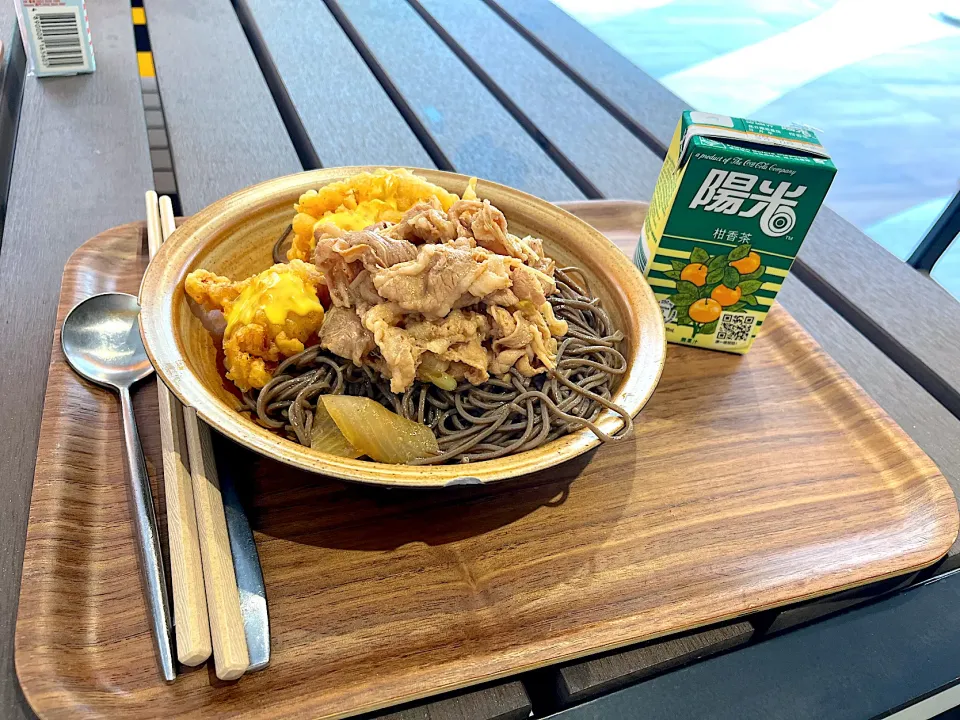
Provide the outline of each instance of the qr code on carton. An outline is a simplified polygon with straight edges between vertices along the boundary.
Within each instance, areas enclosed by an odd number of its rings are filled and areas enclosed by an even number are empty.
[[[723,312],[720,318],[714,339],[716,344],[721,345],[736,346],[749,342],[756,319],[755,315],[743,313]]]

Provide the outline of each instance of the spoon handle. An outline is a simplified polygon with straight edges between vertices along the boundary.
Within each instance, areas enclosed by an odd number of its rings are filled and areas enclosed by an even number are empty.
[[[171,683],[176,677],[171,646],[171,624],[165,576],[161,558],[161,552],[151,488],[139,437],[129,389],[124,387],[119,389],[132,508],[141,575],[160,666],[164,679]]]

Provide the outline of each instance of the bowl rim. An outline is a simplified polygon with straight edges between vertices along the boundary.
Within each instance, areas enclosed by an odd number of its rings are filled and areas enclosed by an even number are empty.
[[[327,168],[301,172],[272,179],[244,188],[215,202],[191,216],[164,242],[144,273],[139,295],[141,307],[140,330],[147,353],[160,379],[178,399],[212,427],[238,443],[276,461],[310,472],[348,480],[388,486],[437,487],[490,483],[546,469],[573,459],[602,443],[587,427],[532,450],[477,463],[422,466],[390,464],[333,456],[287,440],[262,427],[209,391],[195,374],[188,370],[176,328],[176,300],[182,296],[182,277],[189,271],[191,262],[208,244],[205,239],[217,235],[217,228],[233,224],[247,201],[319,187],[358,173],[403,166],[374,166]],[[480,179],[477,191],[492,190],[532,205],[547,217],[547,222],[575,223],[581,238],[613,264],[608,273],[616,278],[621,295],[639,297],[650,312],[661,313],[653,290],[627,256],[597,229],[558,206],[508,186]],[[663,322],[641,324],[639,330],[644,333],[631,357],[631,367],[616,396],[632,416],[637,415],[652,395],[660,379],[667,349]],[[414,174],[443,187],[465,186],[469,176],[452,172],[410,167]],[[605,432],[614,433],[624,425],[620,416],[605,412],[597,423]],[[180,278],[172,287],[164,281],[173,276]]]

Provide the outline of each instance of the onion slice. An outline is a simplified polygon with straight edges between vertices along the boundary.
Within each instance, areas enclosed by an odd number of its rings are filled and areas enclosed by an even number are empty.
[[[311,428],[311,448],[318,451],[341,457],[352,458],[360,457],[363,453],[348,441],[326,409],[324,403],[318,401]]]
[[[333,421],[342,433],[346,441],[358,451],[376,461],[396,464],[409,462],[414,459],[428,457],[439,453],[438,443],[432,430],[424,425],[404,418],[369,398],[343,395],[322,395],[323,404]]]

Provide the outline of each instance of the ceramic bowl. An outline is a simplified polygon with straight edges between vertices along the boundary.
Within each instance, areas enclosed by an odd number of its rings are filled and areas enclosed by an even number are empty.
[[[142,339],[160,378],[181,401],[219,432],[269,458],[310,472],[379,485],[426,487],[492,482],[549,468],[577,457],[600,443],[591,430],[583,429],[538,448],[499,459],[466,464],[430,466],[395,465],[337,457],[296,444],[258,425],[237,409],[241,406],[218,369],[214,339],[190,309],[183,287],[187,274],[200,267],[238,280],[270,267],[272,247],[294,215],[293,205],[302,193],[372,168],[352,167],[316,170],[274,179],[239,191],[203,209],[181,225],[162,246],[145,273],[140,294]],[[613,400],[635,416],[649,399],[661,375],[665,352],[665,337],[659,306],[651,289],[629,259],[601,233],[573,215],[541,199],[503,185],[480,180],[476,192],[503,211],[513,234],[543,237],[545,250],[560,266],[577,265],[585,271],[592,290],[626,336],[622,348],[629,364]],[[432,170],[414,170],[418,175],[457,194],[463,193],[468,176]],[[597,424],[609,434],[621,427],[622,419],[605,411]]]

